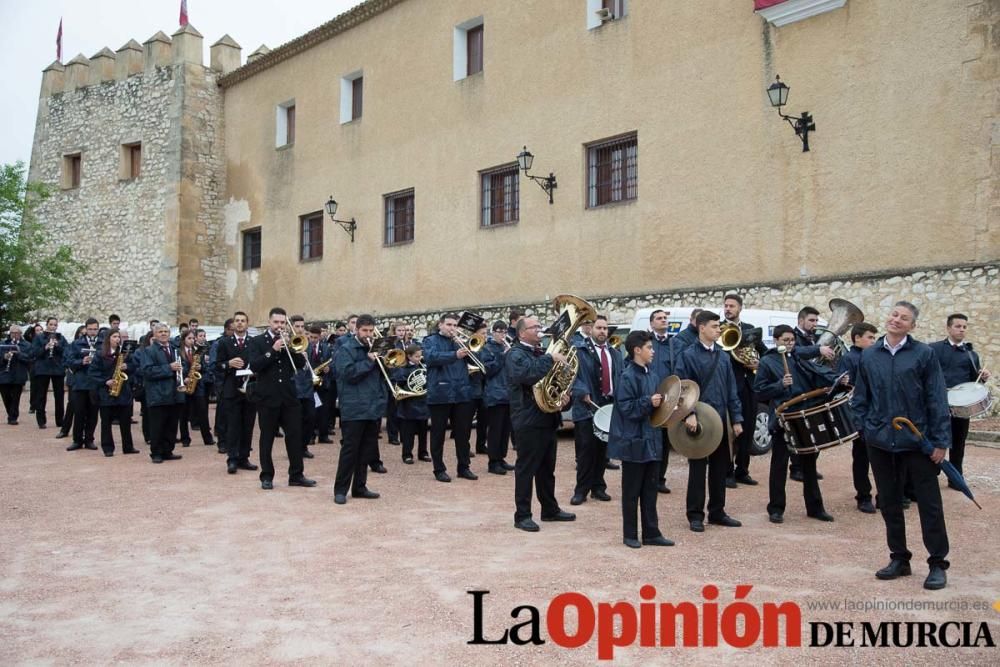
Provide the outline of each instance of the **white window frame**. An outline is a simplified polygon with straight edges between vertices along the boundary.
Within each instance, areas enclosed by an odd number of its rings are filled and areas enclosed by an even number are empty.
[[[628,13],[628,0],[615,0],[614,5],[613,18],[607,19],[602,19],[597,13],[603,8],[603,0],[585,0],[586,6],[586,26],[589,31],[599,27],[605,23],[625,17]]]
[[[364,74],[363,70],[357,70],[341,77],[340,84],[340,124],[346,124],[358,119],[353,119],[353,82],[359,78],[363,78]],[[364,98],[361,103],[364,104]],[[363,81],[362,86],[365,86]]]
[[[295,140],[288,142],[288,109],[297,106],[294,98],[285,102],[278,104],[276,108],[276,123],[275,146],[277,148],[293,145]]]
[[[458,81],[468,77],[468,49],[467,34],[469,30],[484,25],[484,18],[482,15],[477,17],[463,22],[455,26],[453,34],[453,80]],[[485,54],[484,56],[484,71],[485,69]],[[484,43],[484,53],[485,51],[485,41]]]

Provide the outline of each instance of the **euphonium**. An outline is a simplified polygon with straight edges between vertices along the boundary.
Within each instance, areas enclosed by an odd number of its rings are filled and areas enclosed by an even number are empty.
[[[192,355],[192,362],[187,376],[184,381],[183,392],[188,395],[192,395],[196,392],[197,385],[202,376],[200,372],[201,365],[200,360],[201,358],[196,348]]]
[[[119,396],[125,384],[128,380],[128,376],[123,369],[126,356],[124,350],[120,346],[117,356],[112,377],[112,384],[108,391],[109,395],[115,398]]]
[[[547,374],[533,386],[533,393],[536,403],[541,411],[548,413],[556,413],[561,411],[564,400],[571,390],[579,369],[579,361],[574,347],[570,342],[575,331],[583,322],[596,320],[597,313],[593,306],[584,300],[572,295],[559,295],[553,301],[554,309],[560,314],[553,328],[557,331],[547,347],[546,353],[558,352],[567,358],[566,363],[554,362]]]

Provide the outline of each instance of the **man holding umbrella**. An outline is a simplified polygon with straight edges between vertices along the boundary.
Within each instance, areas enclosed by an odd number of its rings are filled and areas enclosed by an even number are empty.
[[[949,413],[944,377],[936,357],[929,346],[913,339],[910,334],[916,327],[919,311],[913,304],[901,300],[892,308],[886,324],[886,335],[863,352],[852,404],[858,424],[862,424],[880,501],[882,517],[885,523],[891,562],[875,573],[877,578],[887,580],[911,574],[910,560],[912,555],[907,548],[900,481],[908,474],[917,497],[923,542],[928,551],[929,574],[924,583],[924,588],[933,590],[945,588],[949,545],[946,531],[941,494],[937,479],[940,464],[951,445]],[[920,430],[931,446],[930,454],[922,452],[922,439],[910,429],[897,430],[892,423],[896,417],[905,417]]]

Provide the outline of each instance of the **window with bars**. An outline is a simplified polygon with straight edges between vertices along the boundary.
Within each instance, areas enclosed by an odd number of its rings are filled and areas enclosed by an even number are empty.
[[[412,242],[414,238],[414,189],[384,195],[385,207],[384,245],[389,246]]]
[[[516,223],[519,219],[519,175],[517,162],[490,170],[481,172],[481,227],[487,227]]]
[[[300,260],[305,261],[318,259],[322,257],[323,253],[323,215],[321,211],[300,217]]]
[[[587,146],[588,180],[588,209],[611,203],[637,199],[637,134],[633,133],[625,136],[592,144]]]
[[[261,228],[254,228],[256,229],[247,230],[242,233],[242,266],[243,270],[248,270],[260,268],[261,264]]]

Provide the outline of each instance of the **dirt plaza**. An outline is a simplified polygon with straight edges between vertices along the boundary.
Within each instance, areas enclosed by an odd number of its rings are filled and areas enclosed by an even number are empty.
[[[906,517],[915,575],[887,583],[872,575],[888,561],[882,520],[855,510],[848,448],[842,447],[821,454],[822,490],[834,524],[806,518],[797,483],[790,482],[785,524],[771,525],[765,512],[767,456],[753,460],[750,473],[763,484],[729,491],[726,509],[745,526],[690,533],[683,513],[687,462],[674,454],[667,475],[673,494],[659,496],[660,526],[676,547],[628,549],[621,544],[620,473],[607,473],[612,502],[569,507],[574,471],[572,436],[560,439],[556,492],[564,508],[578,514],[574,523],[542,523],[541,533],[527,534],[513,528],[513,477],[486,474],[483,455],[472,460],[479,481],[435,482],[429,463],[402,465],[399,448],[380,442],[388,474],[369,476],[369,487],[383,495],[379,500],[350,499],[345,507],[333,504],[332,485],[339,445],[315,445],[305,473],[320,482],[317,488],[288,488],[281,473],[286,463],[281,442],[276,442],[276,489],[261,491],[255,472],[226,475],[224,457],[198,441],[177,451],[184,459],[152,466],[147,455],[104,457],[99,450],[64,451],[68,440],[55,440],[56,429],[38,430],[23,407],[21,425],[1,427],[3,486],[0,490],[0,637],[2,664],[355,664],[589,664],[597,662],[597,636],[574,649],[558,646],[547,633],[546,609],[560,593],[579,592],[594,603],[625,601],[638,608],[643,585],[654,586],[656,603],[692,602],[704,610],[704,586],[717,586],[719,613],[734,600],[738,586],[753,586],[745,600],[755,607],[792,600],[802,611],[802,648],[730,647],[671,648],[631,646],[613,651],[620,664],[721,664],[747,657],[760,664],[822,663],[931,664],[946,658],[966,664],[996,664],[996,648],[861,647],[862,622],[970,622],[973,640],[982,621],[996,642],[1000,637],[1000,612],[990,608],[1000,598],[995,509],[1000,501],[1000,450],[981,446],[968,450],[965,471],[983,511],[956,492],[943,490],[952,561],[947,589],[932,593],[920,587],[926,572],[916,507]],[[482,597],[482,637],[493,642],[530,613],[511,618],[516,606],[540,609],[540,644],[474,644],[474,591],[490,591]],[[810,623],[853,622],[855,646],[811,647]],[[575,628],[576,612],[568,611],[565,628]]]

